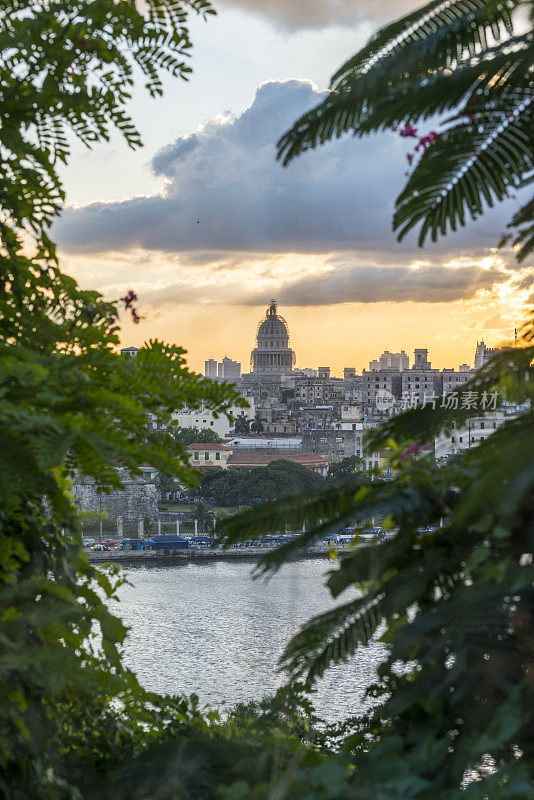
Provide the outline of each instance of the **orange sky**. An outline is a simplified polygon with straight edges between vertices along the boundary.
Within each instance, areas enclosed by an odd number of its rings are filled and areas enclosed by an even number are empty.
[[[472,364],[477,340],[482,338],[491,346],[513,336],[513,329],[518,319],[517,299],[491,297],[488,293],[475,301],[463,301],[444,303],[376,303],[310,307],[280,307],[279,311],[288,322],[292,346],[295,350],[299,367],[331,366],[334,375],[342,375],[343,367],[367,368],[369,360],[378,357],[384,350],[399,351],[404,349],[412,360],[414,347],[428,347],[430,360],[438,368],[455,367],[464,362]],[[242,362],[243,371],[248,371],[248,363],[258,323],[266,308],[246,306],[183,305],[155,311],[147,309],[145,319],[137,327],[128,322],[123,326],[122,340],[124,344],[141,345],[145,339],[153,337],[167,339],[188,349],[190,367],[203,372],[205,359],[212,357],[220,361],[225,355]]]

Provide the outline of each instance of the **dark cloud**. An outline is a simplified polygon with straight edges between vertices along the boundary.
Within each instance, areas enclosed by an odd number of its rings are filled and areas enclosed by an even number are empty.
[[[349,25],[366,20],[383,23],[396,19],[421,5],[420,0],[268,0],[217,0],[217,9],[234,8],[259,15],[276,26],[292,30],[305,29],[337,25]]]
[[[67,210],[54,229],[62,249],[73,252],[99,252],[140,248],[171,253],[194,251],[277,253],[281,252],[322,253],[351,250],[366,254],[388,251],[401,259],[410,254],[421,253],[412,241],[398,245],[391,231],[392,201],[404,183],[406,142],[389,132],[358,141],[349,136],[306,154],[284,170],[275,160],[275,141],[294,120],[323,97],[309,82],[293,80],[263,84],[258,90],[251,106],[238,117],[212,121],[194,134],[180,138],[157,153],[153,160],[153,170],[166,179],[163,196],[139,197],[120,202],[94,203],[76,210]],[[493,246],[511,211],[502,207],[491,211],[481,222],[426,248],[425,253],[457,255],[462,251]]]
[[[431,265],[417,268],[395,267],[351,267],[339,268],[322,276],[306,277],[282,288],[277,297],[282,304],[295,306],[326,305],[345,303],[403,302],[410,301],[431,303],[446,302],[470,298],[479,290],[507,280],[510,275],[495,269],[483,269],[477,266],[451,267]]]
[[[417,268],[401,267],[351,266],[347,265],[322,274],[309,276],[295,281],[282,281],[273,278],[271,285],[259,292],[242,284],[237,286],[232,282],[215,287],[211,285],[194,285],[178,282],[160,289],[144,292],[144,302],[153,307],[176,303],[185,304],[233,305],[262,306],[272,294],[283,306],[302,306],[335,305],[346,303],[404,302],[408,301],[434,303],[471,299],[479,289],[488,289],[497,284],[509,281],[511,272],[494,269],[484,269],[478,266],[452,267],[428,265]]]

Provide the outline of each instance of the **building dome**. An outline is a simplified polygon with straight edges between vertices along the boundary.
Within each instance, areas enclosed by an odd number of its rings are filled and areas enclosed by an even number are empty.
[[[289,338],[287,324],[276,312],[276,305],[274,305],[274,313],[270,313],[273,306],[270,306],[267,316],[260,324],[258,328],[257,337],[258,343],[262,340],[273,337],[279,337],[283,338],[287,341]]]
[[[287,323],[278,313],[276,301],[272,300],[266,312],[265,317],[258,325],[255,348],[251,354],[251,369],[253,373],[262,373],[279,374],[292,371],[295,361],[295,355],[289,344],[289,335]]]

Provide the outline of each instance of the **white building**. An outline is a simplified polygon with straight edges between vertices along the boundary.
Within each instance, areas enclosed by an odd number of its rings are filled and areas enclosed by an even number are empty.
[[[483,416],[469,419],[461,429],[454,429],[448,434],[443,433],[435,439],[435,456],[436,460],[447,458],[473,448],[486,439],[505,422],[505,411],[496,411],[488,412]]]
[[[192,410],[190,409],[183,409],[173,412],[172,419],[181,427],[195,427],[201,429],[210,429],[216,432],[220,437],[227,437],[233,428],[233,424],[228,421],[226,415],[220,415],[216,418],[212,411],[205,408]],[[230,413],[235,417],[240,416],[242,413],[247,419],[252,420],[256,412],[253,398],[247,396],[248,408],[244,409],[240,407],[234,406],[229,409]]]

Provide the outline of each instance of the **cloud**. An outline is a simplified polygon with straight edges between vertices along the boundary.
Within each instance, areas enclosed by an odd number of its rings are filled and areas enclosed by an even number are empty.
[[[421,5],[417,0],[346,0],[271,0],[267,3],[263,0],[218,0],[217,9],[234,8],[258,15],[275,25],[282,28],[293,30],[305,29],[337,25],[350,25],[366,20],[383,23],[396,19]]]
[[[504,282],[509,278],[508,274],[496,269],[483,269],[477,266],[461,267],[446,267],[431,265],[418,268],[392,267],[349,267],[338,269],[318,278],[308,277],[283,288],[280,294],[280,302],[289,305],[327,305],[343,303],[405,302],[412,301],[432,303],[452,301],[471,298],[479,289],[488,289],[496,283]]]
[[[348,303],[409,302],[440,303],[471,299],[481,290],[487,290],[515,281],[514,273],[502,268],[485,268],[475,265],[456,267],[436,265],[426,265],[418,267],[383,267],[372,265],[348,265],[332,268],[294,280],[269,279],[262,281],[261,291],[243,281],[237,282],[229,277],[216,285],[209,282],[183,280],[142,292],[144,301],[153,308],[171,304],[194,304],[248,306],[263,306],[272,295],[284,306],[328,306]]]
[[[215,118],[193,134],[180,137],[157,153],[152,161],[153,170],[164,179],[163,194],[108,203],[99,202],[66,211],[54,230],[63,251],[91,253],[139,248],[170,253],[196,251],[275,253],[330,253],[336,251],[389,252],[400,258],[421,253],[413,239],[398,246],[390,227],[394,199],[404,182],[406,142],[390,132],[359,140],[347,136],[303,156],[284,170],[275,159],[275,141],[295,119],[324,96],[306,80],[264,83],[257,91],[252,104],[240,116]],[[492,210],[482,221],[444,239],[440,244],[428,246],[424,254],[457,253],[494,245],[511,211],[501,208]]]

